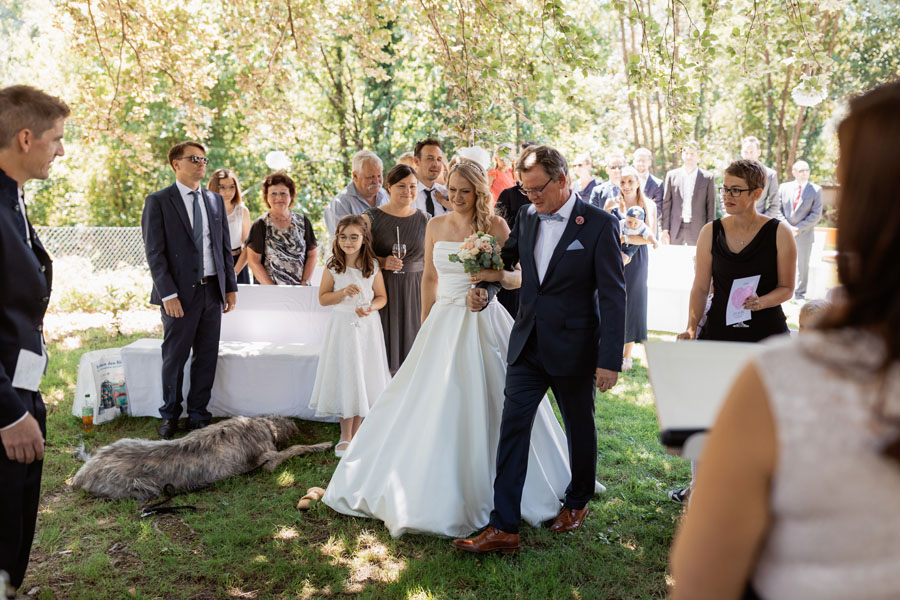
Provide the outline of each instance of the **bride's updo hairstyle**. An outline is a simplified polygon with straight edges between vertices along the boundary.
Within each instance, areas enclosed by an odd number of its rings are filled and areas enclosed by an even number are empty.
[[[839,278],[846,295],[823,317],[819,328],[828,330],[856,328],[871,332],[884,342],[884,354],[877,373],[859,374],[868,377],[878,375],[885,384],[875,404],[876,415],[882,422],[887,421],[896,427],[898,435],[885,449],[885,453],[900,461],[900,416],[894,410],[885,410],[885,396],[892,392],[885,387],[892,380],[895,393],[900,359],[900,270],[896,264],[900,253],[900,197],[895,178],[900,169],[900,79],[880,86],[851,100],[849,114],[839,125],[839,158],[837,172],[839,183],[837,259]],[[877,225],[873,226],[873,215],[877,215]]]
[[[476,197],[473,224],[477,232],[487,233],[491,228],[493,212],[492,207],[492,196],[485,171],[482,166],[461,157],[458,162],[451,167],[447,179],[455,173],[462,175],[474,188]]]

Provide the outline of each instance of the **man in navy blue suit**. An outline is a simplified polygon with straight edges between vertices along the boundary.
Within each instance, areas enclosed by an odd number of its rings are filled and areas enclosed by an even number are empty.
[[[146,254],[153,282],[151,303],[161,305],[164,334],[162,348],[163,405],[160,410],[162,421],[158,429],[159,438],[170,439],[177,430],[183,402],[183,376],[185,363],[193,349],[187,405],[188,419],[186,425],[188,431],[207,426],[212,416],[207,409],[217,364],[221,315],[235,308],[237,288],[224,202],[220,195],[201,187],[208,161],[204,147],[197,142],[188,141],[173,145],[168,154],[168,163],[174,170],[176,183],[146,197],[141,223]]]
[[[650,150],[642,147],[635,150],[633,154],[633,162],[632,164],[638,173],[639,178],[643,186],[644,193],[646,198],[653,200],[657,207],[657,215],[661,215],[664,190],[663,181],[651,174],[649,169],[652,165],[652,154]]]
[[[560,533],[579,529],[589,512],[588,502],[595,490],[597,448],[594,415],[595,386],[603,393],[615,386],[622,363],[621,355],[624,339],[625,287],[617,221],[612,215],[579,199],[569,188],[567,163],[560,153],[549,145],[527,148],[516,165],[523,191],[533,203],[521,209],[516,226],[501,252],[506,271],[482,271],[475,279],[482,281],[499,281],[506,288],[521,287],[520,308],[509,340],[508,367],[494,487],[494,506],[488,527],[475,538],[455,540],[452,544],[464,552],[518,552],[521,497],[527,468],[531,431],[536,411],[548,388],[552,389],[562,415],[569,442],[569,457],[572,476],[563,506],[550,530]],[[469,299],[470,309],[479,311],[487,302],[482,290],[472,290]]]
[[[0,569],[9,575],[13,598],[24,578],[36,525],[46,430],[46,411],[38,388],[47,360],[43,345],[42,322],[49,300],[52,276],[51,260],[27,218],[23,187],[29,179],[47,179],[53,159],[64,154],[62,142],[65,119],[71,114],[65,103],[34,88],[20,85],[0,89],[0,441]]]

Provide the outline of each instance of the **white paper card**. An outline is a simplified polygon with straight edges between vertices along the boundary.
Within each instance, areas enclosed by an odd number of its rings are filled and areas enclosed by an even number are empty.
[[[750,310],[743,308],[744,301],[755,294],[761,275],[756,275],[750,277],[738,278],[733,281],[726,310],[725,323],[728,326],[751,319],[752,315]]]
[[[12,382],[12,387],[37,392],[47,361],[46,353],[38,354],[21,348],[20,350]]]

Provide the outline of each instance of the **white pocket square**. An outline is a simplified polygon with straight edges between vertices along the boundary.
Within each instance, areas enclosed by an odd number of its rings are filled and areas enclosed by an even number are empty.
[[[584,247],[580,242],[580,241],[576,239],[567,247],[566,251],[580,250],[584,249]]]

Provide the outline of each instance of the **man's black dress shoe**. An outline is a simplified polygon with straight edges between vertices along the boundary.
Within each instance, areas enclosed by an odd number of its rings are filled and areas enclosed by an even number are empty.
[[[157,430],[160,439],[167,440],[172,439],[178,428],[178,419],[163,419]]]
[[[210,424],[208,422],[204,422],[192,420],[189,419],[186,423],[185,429],[189,432],[195,430],[205,428]]]

